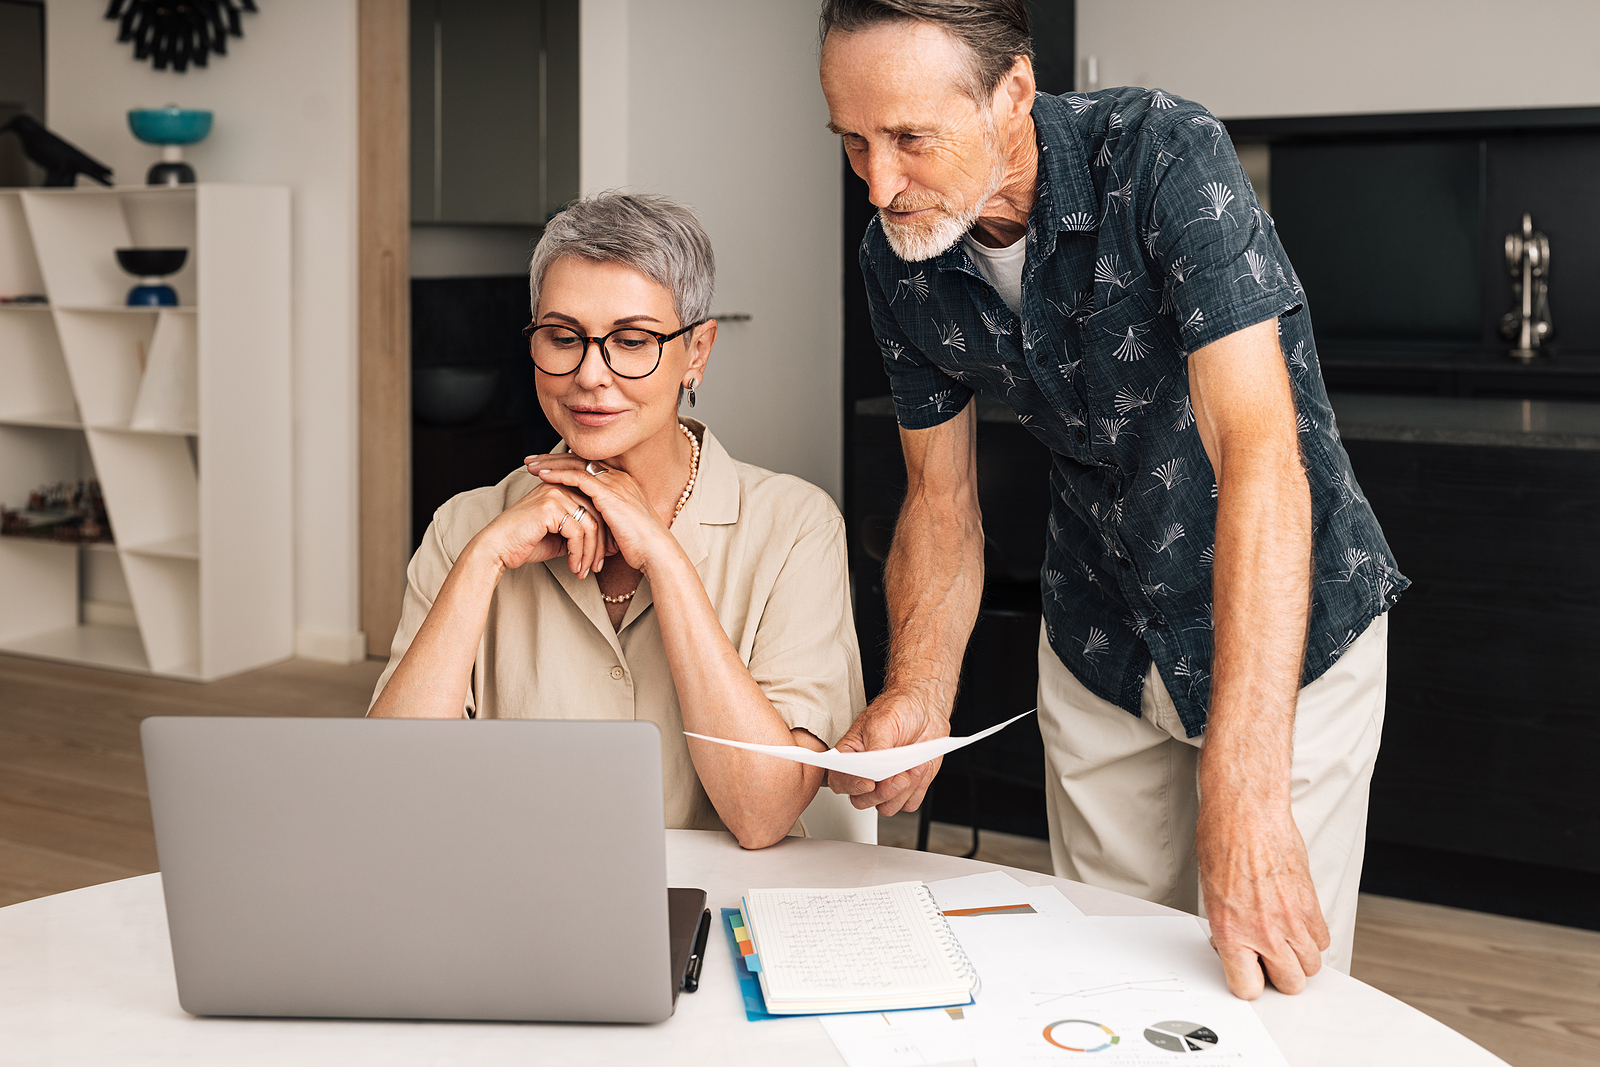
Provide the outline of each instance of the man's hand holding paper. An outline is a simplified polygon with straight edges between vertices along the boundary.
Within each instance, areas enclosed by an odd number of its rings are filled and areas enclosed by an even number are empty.
[[[885,692],[865,710],[834,747],[843,752],[862,752],[896,748],[946,737],[950,732],[948,714],[915,695]],[[882,815],[891,816],[903,810],[916,811],[942,764],[941,757],[909,770],[878,780],[835,771],[829,774],[827,784],[835,792],[849,796],[854,807],[861,811],[875,806]]]
[[[852,777],[864,780],[869,787],[940,759],[946,754],[992,735],[1033,712],[1031,710],[968,737],[939,737],[910,744],[866,751],[844,749],[851,735],[841,740],[839,748],[822,752],[815,752],[795,746],[765,745],[718,738],[686,732],[687,736],[826,769],[845,779]]]

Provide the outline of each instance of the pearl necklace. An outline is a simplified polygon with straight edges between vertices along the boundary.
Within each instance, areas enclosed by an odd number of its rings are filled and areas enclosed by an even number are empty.
[[[691,446],[691,461],[688,481],[677,502],[674,510],[673,521],[679,516],[686,505],[696,484],[701,451],[701,444],[690,429],[682,423],[678,424]],[[623,595],[613,596],[602,593],[602,600],[609,604],[621,604],[629,602],[637,594],[638,586]]]

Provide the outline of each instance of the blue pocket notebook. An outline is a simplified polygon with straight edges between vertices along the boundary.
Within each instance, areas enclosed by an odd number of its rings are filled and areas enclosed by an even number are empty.
[[[764,1000],[756,973],[759,969],[759,959],[753,951],[745,952],[745,946],[749,944],[747,932],[740,936],[744,929],[742,913],[738,908],[721,908],[722,928],[728,941],[748,1021],[756,1021],[795,1017],[773,1015],[767,1012]]]

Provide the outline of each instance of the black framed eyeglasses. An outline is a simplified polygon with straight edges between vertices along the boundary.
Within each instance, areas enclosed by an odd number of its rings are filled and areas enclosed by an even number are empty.
[[[566,376],[578,370],[591,343],[598,343],[604,361],[614,374],[625,379],[639,379],[651,375],[659,365],[665,344],[709,321],[704,318],[667,335],[638,327],[622,327],[599,337],[586,335],[566,325],[547,323],[525,327],[523,332],[529,339],[530,354],[538,370],[553,376]]]

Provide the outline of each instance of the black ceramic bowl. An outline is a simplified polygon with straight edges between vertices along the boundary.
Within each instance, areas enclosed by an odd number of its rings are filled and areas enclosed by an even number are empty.
[[[138,277],[161,277],[173,274],[181,270],[186,261],[188,248],[126,248],[116,250],[116,257],[123,270]]]

